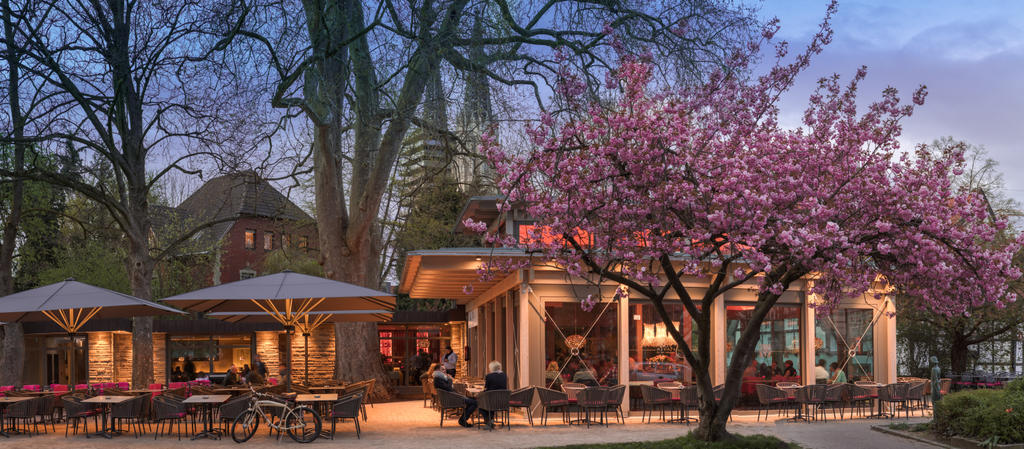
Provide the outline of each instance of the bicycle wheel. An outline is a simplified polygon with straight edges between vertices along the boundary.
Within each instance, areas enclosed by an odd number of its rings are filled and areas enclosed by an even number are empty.
[[[285,426],[290,437],[295,441],[301,443],[309,443],[317,439],[321,431],[322,423],[319,414],[314,410],[307,406],[298,406],[286,415]]]
[[[259,415],[252,410],[246,410],[237,416],[233,421],[231,429],[231,435],[233,440],[237,443],[242,443],[248,441],[255,433],[260,423]]]

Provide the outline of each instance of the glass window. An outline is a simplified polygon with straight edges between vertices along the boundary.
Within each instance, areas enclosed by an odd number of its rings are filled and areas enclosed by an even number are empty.
[[[240,374],[246,365],[251,365],[251,337],[247,335],[231,335],[227,336],[171,336],[167,348],[167,355],[170,360],[168,375],[171,381],[191,380],[208,375],[223,375],[233,364]]]
[[[306,250],[308,247],[308,237],[304,235],[300,236],[298,244],[299,249]]]
[[[582,310],[580,302],[546,302],[545,307],[546,314],[545,327],[545,372],[547,387],[557,388],[562,382],[574,382],[592,385],[618,385],[617,370],[617,330],[616,325],[617,305],[613,303],[599,303],[590,311]]]
[[[693,382],[693,370],[683,355],[679,352],[675,341],[669,334],[660,316],[652,304],[645,302],[631,302],[629,306],[630,319],[629,334],[629,381],[671,380],[689,383]],[[696,351],[694,345],[696,341],[695,326],[682,304],[676,303],[665,303],[665,308],[670,317],[677,319],[674,323],[690,347]]]
[[[264,231],[264,245],[263,243],[264,250],[269,251],[274,249],[274,232],[270,231]]]
[[[744,378],[772,378],[776,376],[789,377],[799,377],[800,355],[800,316],[801,306],[776,304],[768,313],[760,327],[760,334],[751,366],[745,367]],[[727,313],[726,332],[726,363],[730,365],[733,355],[733,348],[749,322],[755,305],[728,304],[726,308]],[[787,362],[791,363],[793,369],[789,371]]]
[[[247,249],[254,249],[255,241],[255,230],[247,229],[244,235],[244,247]]]
[[[250,279],[256,277],[257,272],[253,270],[248,268],[246,268],[239,271],[239,279],[241,280]]]
[[[831,366],[834,362],[845,374],[848,381],[865,380],[873,380],[873,330],[871,326],[875,311],[868,309],[840,309],[827,316],[817,318],[815,328],[815,362],[823,359],[831,375]]]
[[[426,372],[432,363],[438,362],[443,351],[451,339],[450,327],[438,325],[406,325],[382,324],[378,326],[379,348],[383,364],[392,381],[396,385],[420,385],[420,375]]]
[[[284,249],[288,249],[290,246],[291,241],[290,240],[290,235],[286,234],[282,234],[281,237],[281,247]]]

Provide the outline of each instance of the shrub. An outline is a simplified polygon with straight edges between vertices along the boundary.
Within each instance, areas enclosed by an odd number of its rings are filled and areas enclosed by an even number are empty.
[[[935,405],[934,422],[935,428],[938,433],[945,436],[961,436],[984,440],[996,437],[1000,443],[1024,443],[1024,382],[1017,380],[1001,390],[984,390],[964,391],[947,395]]]

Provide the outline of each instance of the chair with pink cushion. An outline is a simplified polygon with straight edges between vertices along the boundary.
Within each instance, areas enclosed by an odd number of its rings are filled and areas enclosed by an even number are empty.
[[[41,385],[35,384],[31,384],[29,385],[23,385],[23,390],[28,391],[41,391]]]
[[[64,384],[50,384],[50,390],[54,392],[65,392],[69,391],[68,385]]]
[[[116,383],[116,388],[122,390],[130,390],[131,388],[130,383],[128,382],[120,382]]]
[[[90,389],[88,388],[90,387],[86,384],[77,384],[74,386],[74,390],[77,391],[82,391]]]

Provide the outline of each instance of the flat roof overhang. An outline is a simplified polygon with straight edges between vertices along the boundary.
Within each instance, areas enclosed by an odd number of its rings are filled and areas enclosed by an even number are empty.
[[[500,282],[507,276],[498,275],[486,281],[481,281],[478,270],[486,260],[504,260],[531,257],[525,252],[518,249],[496,248],[444,248],[446,249],[413,251],[408,253],[399,285],[398,292],[416,299],[438,298],[455,300],[459,304],[467,303]],[[472,286],[472,291],[468,294],[463,290],[468,286]]]

